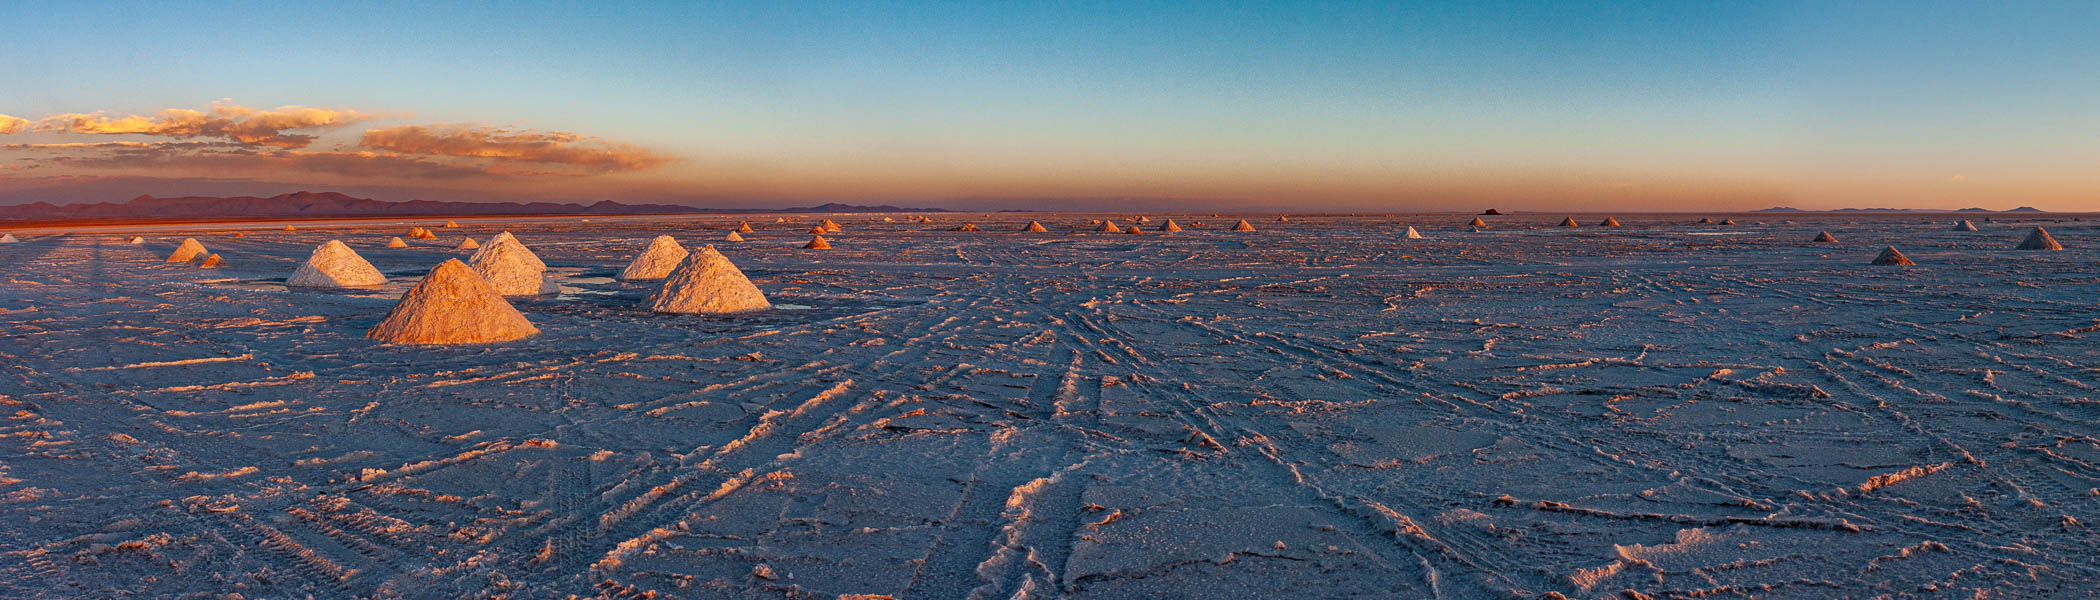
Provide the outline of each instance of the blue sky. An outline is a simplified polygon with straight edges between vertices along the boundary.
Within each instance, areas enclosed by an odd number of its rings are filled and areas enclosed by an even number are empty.
[[[285,4],[14,4],[0,8],[0,56],[11,57],[0,113],[33,121],[58,113],[153,114],[166,108],[203,109],[221,99],[256,108],[296,105],[357,110],[380,118],[324,133],[313,149],[359,150],[359,130],[405,124],[565,132],[676,157],[645,170],[568,176],[557,186],[520,182],[512,193],[626,199],[797,203],[816,199],[1008,204],[1048,197],[1188,199],[1335,210],[1468,208],[1483,201],[1518,207],[1615,208],[1912,205],[2099,209],[2100,126],[2100,4],[1409,2],[1317,3],[765,3],[511,3],[433,7],[404,3],[332,7]],[[73,165],[18,169],[6,177],[255,180],[257,186],[306,183],[430,197],[469,196],[491,184],[216,170],[206,177],[164,166],[93,172]],[[83,141],[82,135],[28,132],[11,141]]]

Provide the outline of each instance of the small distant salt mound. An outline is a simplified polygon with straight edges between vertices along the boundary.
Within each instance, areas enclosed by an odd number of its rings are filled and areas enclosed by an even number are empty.
[[[241,237],[245,237],[245,233],[243,232],[235,232],[232,236],[237,238]]]
[[[1840,241],[1826,231],[1825,232],[1821,232],[1811,241],[1817,243],[1832,243]]]
[[[1404,239],[1422,239],[1423,237],[1415,228],[1410,226],[1407,229],[1404,235]]]
[[[1037,221],[1032,220],[1021,230],[1024,232],[1038,233],[1047,232],[1047,229]]]
[[[1954,231],[1969,232],[1979,231],[1974,224],[1969,220],[1960,220],[1953,228]]]
[[[1097,232],[1110,233],[1121,233],[1121,229],[1116,226],[1112,221],[1103,220],[1099,228],[1097,228]]]
[[[139,245],[145,243],[145,239],[142,237],[135,236],[126,240],[126,245]],[[11,236],[9,236],[10,240]]]
[[[1143,228],[1133,225],[1124,229],[1124,234],[1135,235],[1143,235],[1144,233]]]
[[[831,249],[832,247],[825,238],[820,235],[813,237],[813,239],[802,247],[804,249]]]
[[[725,236],[724,241],[733,242],[741,242],[745,240],[738,232],[732,231]]]
[[[1622,225],[1614,218],[1609,217],[1599,224],[1599,226],[1610,227],[1617,227]]]
[[[448,220],[440,227],[445,228],[457,228],[461,226],[454,221]]]
[[[842,231],[841,226],[835,222],[829,219],[824,219],[820,225],[826,232],[835,233]]]
[[[1289,220],[1287,216],[1280,216],[1277,218],[1277,222],[1288,222]]]
[[[222,265],[224,261],[221,256],[215,253],[211,253],[202,261],[198,264],[198,268],[216,268]]]
[[[666,278],[691,254],[673,238],[667,234],[655,238],[615,277],[620,280],[653,280]]]
[[[820,235],[827,233],[831,231],[821,225],[811,227],[808,233]]]
[[[949,231],[964,232],[977,232],[981,230],[978,227],[970,223],[966,223],[962,225],[951,229]]]
[[[0,243],[12,244],[21,242],[18,239],[10,233],[6,234],[0,234]]]
[[[288,286],[326,288],[363,287],[383,285],[387,280],[379,271],[340,240],[330,240],[314,249],[307,260],[297,267],[284,283]]]
[[[2030,234],[2017,248],[2023,250],[2060,250],[2064,248],[2043,228],[2037,227],[2032,230]]]
[[[1183,231],[1183,229],[1170,218],[1159,228],[1159,231],[1169,233]]]
[[[1480,215],[1491,216],[1498,216],[1502,214],[1496,209],[1491,208],[1486,210]]]
[[[448,259],[436,267],[405,294],[383,320],[368,331],[366,337],[388,343],[425,345],[492,343],[514,340],[538,334],[539,330],[500,295],[486,280],[465,264],[456,259]]]
[[[1578,223],[1570,217],[1565,217],[1564,220],[1557,226],[1566,227],[1579,227]]]
[[[1468,227],[1486,227],[1487,223],[1483,220],[1477,217],[1468,222]]]
[[[297,227],[291,225],[287,225],[283,227],[283,231],[296,231]]]
[[[1892,246],[1886,248],[1877,258],[1872,261],[1871,265],[1892,266],[1907,266],[1916,264],[1901,253]]]
[[[1711,224],[1714,222],[1709,218],[1701,218],[1696,224]]]
[[[894,222],[894,218],[886,216],[882,218],[882,222]]]
[[[506,296],[537,295],[554,291],[554,285],[544,279],[545,264],[530,250],[507,231],[497,235],[470,257],[468,263],[496,293]]]
[[[209,254],[203,246],[193,238],[187,238],[164,260],[169,263],[190,262]]]
[[[663,285],[650,299],[651,310],[659,313],[714,314],[734,313],[769,309],[771,305],[762,292],[728,259],[709,245],[689,254],[664,281]]]
[[[1726,219],[1719,224],[1724,225],[1736,225],[1735,221],[1731,219]]]
[[[384,246],[388,248],[405,248],[409,246],[401,237],[392,237]]]
[[[789,221],[784,217],[776,217],[776,223],[786,223]]]
[[[463,238],[461,242],[454,248],[457,250],[472,250],[481,248],[480,244],[471,238]]]
[[[738,233],[752,233],[755,231],[749,226],[748,222],[740,222],[737,228],[732,231]]]
[[[1231,231],[1240,232],[1252,232],[1257,230],[1245,219],[1240,219],[1231,229]]]
[[[1150,220],[1148,216],[1139,216],[1134,219],[1134,221],[1142,224],[1145,223],[1150,223]]]
[[[419,226],[411,227],[403,236],[412,239],[420,239],[427,229]]]

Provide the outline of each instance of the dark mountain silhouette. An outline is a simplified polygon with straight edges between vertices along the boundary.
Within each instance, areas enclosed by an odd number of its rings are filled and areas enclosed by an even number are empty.
[[[274,196],[194,197],[159,198],[144,194],[129,201],[56,205],[43,202],[0,207],[0,220],[162,220],[215,218],[260,218],[267,219],[378,216],[570,215],[616,215],[739,212],[946,212],[939,209],[909,209],[890,206],[862,206],[834,203],[819,206],[781,209],[721,209],[659,204],[624,204],[608,200],[587,205],[545,202],[517,203],[454,202],[421,200],[395,202],[358,198],[335,192],[300,192]]]
[[[2026,206],[2003,211],[1996,211],[1980,208],[1967,208],[1955,210],[1934,209],[1896,208],[1843,208],[1820,211],[1808,211],[1791,207],[1782,206],[1750,211],[1756,213],[1791,213],[1814,212],[1845,213],[2001,213],[2041,213],[2045,211]]]

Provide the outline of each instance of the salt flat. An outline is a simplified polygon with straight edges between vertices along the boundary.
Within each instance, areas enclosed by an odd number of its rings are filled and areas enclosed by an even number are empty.
[[[1738,226],[1692,224],[1697,215],[1617,215],[1624,227],[1553,227],[1563,215],[1491,217],[1487,232],[1462,231],[1470,215],[1248,216],[1260,232],[1227,232],[1235,217],[1173,215],[1187,232],[1147,236],[1092,233],[1092,215],[939,215],[931,225],[843,215],[831,250],[800,250],[812,222],[721,216],[471,221],[400,250],[380,247],[407,226],[387,223],[176,228],[124,246],[130,231],[27,235],[0,250],[0,534],[0,597],[406,597],[1388,598],[1687,597],[2086,597],[2100,581],[2100,403],[2096,405],[2100,230],[2063,217],[1953,231],[1946,216],[1735,215]],[[389,347],[362,337],[404,290],[467,236],[482,240],[512,230],[558,274],[562,294],[513,302],[543,333],[514,343],[458,347]],[[715,244],[771,298],[774,311],[723,317],[652,314],[643,304],[655,284],[611,279],[654,235]],[[280,281],[319,243],[341,237],[394,281],[378,291],[285,290]],[[226,259],[216,270],[160,262],[186,236]],[[2069,250],[2013,251],[2038,222]],[[1891,244],[1919,265],[1868,267]],[[717,242],[742,218],[757,228],[740,243]],[[1032,218],[1050,233],[1018,232]]]

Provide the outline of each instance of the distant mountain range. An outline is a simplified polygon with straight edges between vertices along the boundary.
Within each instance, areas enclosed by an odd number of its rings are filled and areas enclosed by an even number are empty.
[[[1781,206],[1751,211],[1757,213],[1797,213],[1820,212],[1847,213],[1861,212],[1878,213],[1902,213],[1909,212],[1932,213],[2042,213],[2047,212],[2031,207],[2020,207],[2003,211],[1996,211],[1980,208],[1967,208],[1955,210],[1933,209],[1885,208],[1844,208],[1821,211],[1813,211]]]
[[[58,205],[42,202],[0,207],[0,221],[32,221],[98,219],[123,220],[164,220],[214,218],[301,218],[385,216],[568,215],[615,215],[738,212],[947,212],[939,209],[868,206],[832,203],[817,206],[779,209],[724,209],[656,204],[624,204],[608,200],[587,205],[549,202],[515,203],[450,202],[418,200],[395,202],[353,197],[335,192],[300,192],[274,196],[198,197],[157,198],[146,194],[127,201]]]

